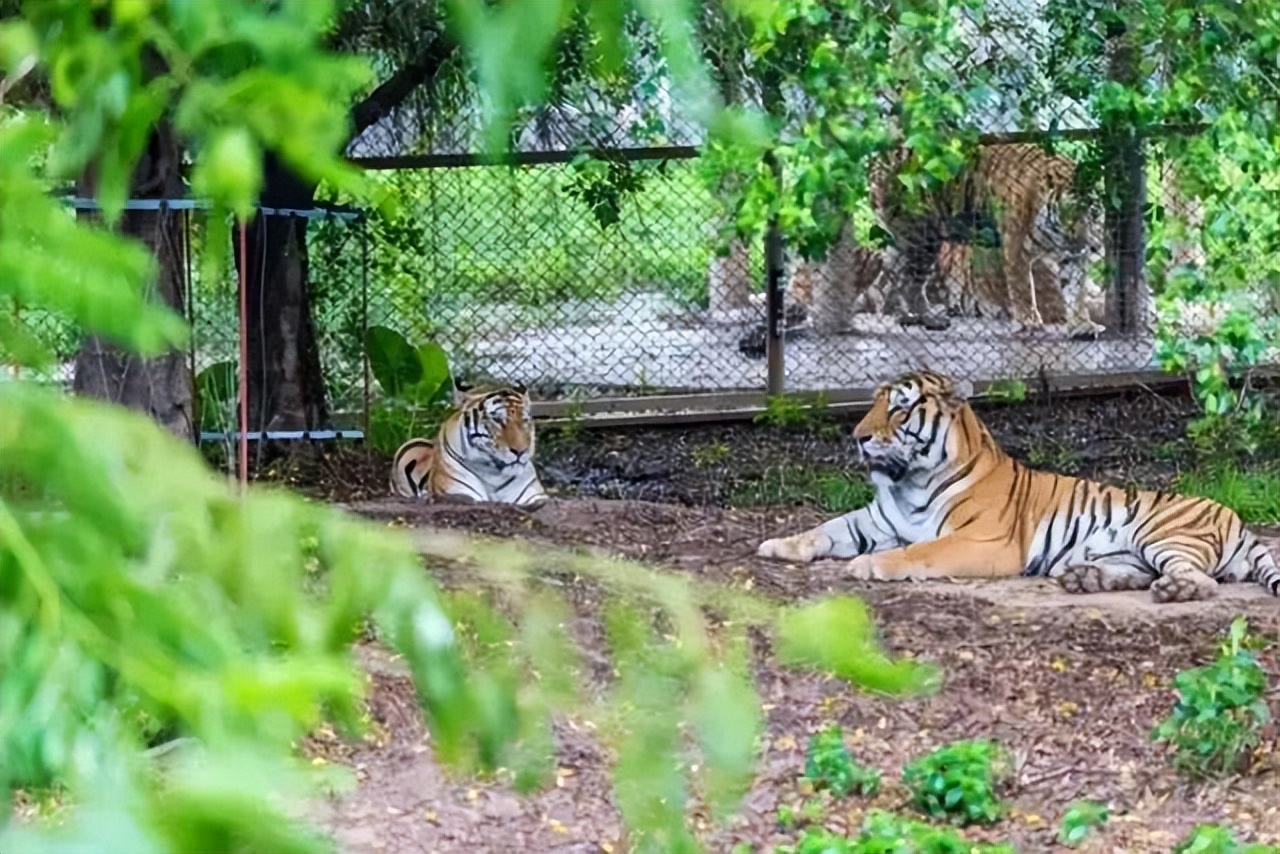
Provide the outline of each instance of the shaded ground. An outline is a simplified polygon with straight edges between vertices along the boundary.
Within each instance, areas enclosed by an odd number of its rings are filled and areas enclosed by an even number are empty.
[[[538,468],[545,485],[558,496],[633,499],[693,505],[764,504],[791,503],[786,479],[813,472],[857,475],[856,453],[850,437],[850,419],[803,423],[797,430],[752,423],[631,429],[542,429],[539,433]],[[1051,398],[1023,405],[981,405],[978,410],[1004,448],[1031,465],[1118,483],[1134,482],[1150,488],[1167,486],[1188,458],[1186,427],[1196,410],[1186,395],[1165,395],[1140,390],[1104,398]],[[322,499],[344,501],[385,497],[390,457],[369,450],[329,445],[300,449],[265,472],[267,478],[282,481]]]
[[[390,523],[460,528],[499,536],[595,546],[792,601],[830,591],[854,591],[873,606],[885,645],[896,653],[939,662],[947,675],[942,692],[928,698],[897,702],[857,693],[838,681],[779,668],[765,648],[756,663],[757,684],[768,718],[757,777],[734,822],[718,829],[693,816],[709,851],[727,851],[740,841],[761,852],[795,837],[774,825],[778,806],[803,800],[797,784],[807,737],[831,721],[843,725],[858,758],[885,771],[886,788],[874,805],[899,807],[904,794],[892,784],[907,759],[959,737],[997,737],[1013,750],[1017,766],[1010,817],[984,835],[1013,840],[1023,852],[1056,851],[1052,836],[1065,806],[1081,797],[1108,801],[1114,817],[1103,833],[1080,851],[1164,852],[1197,821],[1227,821],[1241,834],[1275,843],[1280,836],[1276,732],[1269,731],[1252,773],[1214,785],[1181,783],[1147,733],[1173,702],[1170,680],[1178,670],[1206,661],[1233,615],[1243,613],[1272,644],[1263,655],[1270,675],[1269,705],[1280,706],[1276,661],[1276,601],[1249,584],[1228,586],[1216,602],[1155,608],[1144,593],[1069,598],[1047,582],[1017,580],[975,583],[877,584],[844,580],[838,561],[801,569],[754,558],[754,547],[764,536],[798,529],[825,516],[810,509],[734,510],[629,501],[556,501],[532,516],[507,508],[459,508],[380,500],[354,509]],[[372,645],[361,650],[372,676],[371,715],[380,726],[377,740],[354,746],[321,736],[310,744],[311,751],[357,769],[357,790],[321,807],[323,821],[347,851],[513,851],[605,852],[625,850],[619,819],[610,799],[605,748],[594,738],[591,721],[562,721],[557,730],[556,782],[542,793],[518,798],[505,783],[450,780],[433,761],[416,713],[411,685],[396,664]],[[587,640],[587,658],[600,655],[590,599],[566,590],[578,611],[576,636]],[[868,803],[854,798],[829,809],[827,825],[855,827]]]

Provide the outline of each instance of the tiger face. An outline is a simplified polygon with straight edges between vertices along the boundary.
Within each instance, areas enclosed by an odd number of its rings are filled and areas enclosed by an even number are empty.
[[[464,416],[468,442],[475,451],[499,470],[528,463],[534,458],[535,432],[529,396],[524,389],[500,389],[480,395],[469,395],[463,405]]]
[[[930,371],[908,373],[877,390],[871,409],[856,426],[853,432],[861,459],[870,470],[873,481],[883,478],[893,482],[901,481],[914,471],[935,469],[944,459],[946,433],[944,421],[962,405],[969,392],[968,383],[958,384],[947,376]]]

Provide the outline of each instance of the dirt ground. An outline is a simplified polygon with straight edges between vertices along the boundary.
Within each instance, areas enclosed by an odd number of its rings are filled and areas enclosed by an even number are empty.
[[[1207,661],[1234,614],[1244,614],[1270,644],[1263,656],[1270,676],[1269,704],[1280,714],[1276,601],[1254,586],[1231,585],[1213,602],[1157,607],[1142,593],[1072,598],[1044,581],[890,584],[848,581],[835,561],[800,568],[754,558],[759,540],[811,524],[827,515],[807,508],[742,509],[579,498],[555,501],[531,516],[509,508],[429,506],[389,500],[352,501],[352,508],[375,519],[422,529],[413,535],[428,538],[432,526],[532,541],[598,547],[679,572],[752,589],[787,603],[833,591],[854,592],[872,605],[884,645],[893,652],[939,663],[946,673],[943,690],[928,698],[893,700],[856,691],[840,681],[780,667],[765,650],[755,663],[756,683],[768,718],[755,780],[733,821],[716,827],[695,813],[691,819],[708,851],[728,851],[740,843],[763,853],[796,837],[775,825],[779,805],[799,806],[806,740],[832,721],[843,726],[857,759],[882,770],[886,786],[873,802],[853,797],[830,808],[825,825],[853,830],[869,807],[902,808],[906,794],[894,783],[905,761],[947,742],[966,737],[997,738],[1014,752],[1016,771],[1005,821],[970,838],[1009,839],[1023,852],[1059,851],[1053,836],[1066,805],[1083,798],[1108,802],[1113,818],[1101,833],[1079,850],[1098,852],[1165,852],[1197,822],[1226,822],[1243,837],[1280,842],[1280,765],[1273,726],[1251,772],[1219,783],[1189,785],[1178,778],[1148,732],[1173,704],[1170,680],[1179,670]],[[620,852],[626,850],[620,819],[610,797],[607,752],[585,719],[558,723],[555,783],[529,797],[518,796],[504,782],[451,779],[434,761],[417,713],[411,683],[395,661],[373,644],[360,650],[371,677],[370,712],[380,735],[357,745],[319,736],[307,746],[313,754],[355,768],[357,787],[319,806],[319,819],[346,852]],[[582,622],[596,619],[581,597],[570,596]]]
[[[1164,853],[1197,822],[1227,822],[1244,838],[1280,842],[1280,761],[1273,724],[1250,773],[1215,783],[1181,782],[1148,733],[1175,701],[1170,681],[1179,670],[1207,662],[1233,616],[1243,613],[1270,644],[1262,655],[1270,677],[1268,704],[1280,716],[1276,601],[1251,585],[1231,585],[1213,602],[1157,607],[1144,592],[1074,597],[1043,581],[905,584],[850,582],[835,561],[799,568],[755,558],[754,549],[763,538],[796,531],[833,515],[776,488],[779,479],[857,473],[847,420],[793,429],[757,424],[618,430],[544,430],[539,432],[538,471],[556,500],[533,516],[508,508],[428,506],[386,499],[388,459],[376,453],[328,446],[277,460],[265,476],[427,538],[433,526],[527,541],[599,548],[676,572],[747,588],[787,604],[832,591],[854,592],[872,605],[884,645],[895,653],[939,663],[946,674],[942,691],[925,699],[893,700],[858,692],[842,682],[780,667],[764,645],[755,662],[756,683],[768,718],[755,780],[735,819],[717,827],[695,812],[690,818],[708,852],[728,852],[741,842],[757,853],[794,840],[796,833],[776,826],[777,807],[804,801],[799,782],[807,737],[831,722],[842,725],[857,759],[884,772],[885,788],[873,802],[852,798],[829,809],[826,825],[854,830],[866,808],[903,808],[906,794],[894,783],[907,760],[960,737],[994,737],[1012,749],[1017,767],[1006,820],[970,838],[1010,839],[1022,853],[1060,851],[1053,838],[1066,805],[1083,798],[1108,802],[1113,819],[1079,851]],[[371,678],[370,709],[377,737],[352,745],[320,732],[306,746],[313,755],[355,768],[356,789],[318,805],[319,819],[347,852],[623,852],[627,846],[610,791],[608,753],[588,720],[561,720],[557,726],[557,775],[547,790],[522,798],[502,780],[454,779],[434,763],[406,674],[384,650],[368,644],[359,651]],[[1023,405],[986,405],[979,411],[1005,449],[1036,466],[1118,483],[1167,488],[1191,459],[1185,433],[1194,409],[1186,397],[1139,391],[1101,399],[1050,399]],[[605,661],[591,591],[566,588],[586,660]],[[442,584],[455,582],[448,570],[436,570]]]
[[[792,430],[758,422],[619,429],[539,429],[537,450],[538,472],[548,490],[559,497],[631,499],[696,506],[741,504],[744,497],[756,504],[779,498],[757,488],[772,475],[810,472],[855,475],[858,471],[849,417],[834,418]],[[1131,482],[1149,488],[1165,488],[1191,459],[1186,428],[1196,409],[1186,394],[1160,394],[1140,389],[1103,398],[1043,398],[1019,405],[985,404],[977,408],[1001,445],[1012,454],[1037,467],[1123,484]],[[262,478],[285,483],[315,497],[333,501],[373,500],[386,495],[390,457],[360,447],[326,445],[297,448],[259,473]]]

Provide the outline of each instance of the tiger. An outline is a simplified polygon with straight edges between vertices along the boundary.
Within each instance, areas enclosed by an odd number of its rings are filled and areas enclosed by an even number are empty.
[[[549,498],[534,468],[535,432],[529,396],[523,387],[504,387],[499,389],[459,391],[455,397],[456,409],[441,423],[434,442],[423,438],[412,438],[401,445],[394,455],[390,475],[391,494],[404,497],[513,504],[530,510],[543,506]]]
[[[1006,284],[1001,267],[1000,250],[945,240],[940,247],[935,269],[927,286],[927,294],[939,293],[954,316],[1007,319],[1038,313],[1045,324],[1065,324],[1067,334],[1076,338],[1095,338],[1105,330],[1105,297],[1101,288],[1089,278],[1083,266],[1075,263],[1061,264],[1053,256],[1037,258],[1032,268],[1032,287],[1010,291]]]
[[[849,558],[848,575],[860,580],[956,579],[1026,575],[1052,578],[1068,593],[1148,589],[1157,603],[1212,599],[1220,582],[1253,581],[1278,596],[1280,570],[1276,558],[1231,509],[1207,499],[1116,487],[1028,468],[1005,453],[967,402],[972,385],[927,369],[906,374],[877,388],[871,408],[852,433],[876,491],[871,504],[797,535],[765,540],[758,548],[758,556],[802,563],[825,557]]]
[[[993,301],[1026,329],[1038,329],[1051,322],[1087,328],[1094,321],[1069,314],[1062,292],[1065,284],[1087,274],[1089,258],[1102,253],[1101,220],[1094,205],[1084,203],[1075,193],[1076,165],[1070,158],[1049,153],[1036,144],[1026,143],[980,146],[972,163],[943,187],[922,198],[926,211],[912,211],[898,194],[894,177],[906,153],[900,150],[876,165],[872,189],[872,207],[900,248],[899,262],[887,277],[907,284],[906,311],[925,317],[933,311],[926,294],[927,282],[935,273],[943,243],[987,242],[999,248],[1002,298]]]

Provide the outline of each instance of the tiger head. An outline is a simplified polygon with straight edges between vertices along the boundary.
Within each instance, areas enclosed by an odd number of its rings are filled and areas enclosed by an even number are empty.
[[[934,470],[946,461],[950,421],[966,406],[965,401],[973,389],[967,381],[956,382],[946,375],[925,370],[906,374],[878,388],[870,410],[856,426],[853,432],[862,460],[869,467],[874,481],[879,476],[893,482],[901,481],[913,472]]]
[[[468,443],[473,451],[499,470],[532,462],[535,443],[535,429],[531,411],[531,402],[525,388],[517,386],[485,391],[459,391],[455,397]]]

